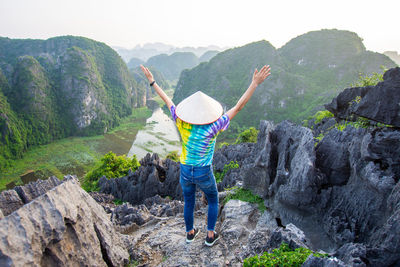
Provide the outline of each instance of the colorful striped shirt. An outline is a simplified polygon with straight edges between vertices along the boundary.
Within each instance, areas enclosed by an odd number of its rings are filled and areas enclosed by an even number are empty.
[[[176,124],[182,140],[182,152],[180,156],[180,161],[182,164],[196,166],[207,166],[212,164],[212,162],[215,146],[216,138],[218,134],[228,128],[230,121],[228,115],[224,114],[216,121],[212,123],[204,125],[196,125],[185,122],[178,118],[175,111],[176,106],[172,105],[170,110],[172,117]]]

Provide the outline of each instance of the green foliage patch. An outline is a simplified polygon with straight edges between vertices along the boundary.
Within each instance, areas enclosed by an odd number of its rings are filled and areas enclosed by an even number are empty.
[[[180,162],[180,154],[179,156],[178,151],[172,151],[168,153],[166,157],[168,159],[170,159],[176,162]]]
[[[227,164],[223,167],[223,171],[221,172],[215,172],[214,175],[216,179],[217,184],[218,183],[222,182],[223,179],[228,171],[232,169],[235,169],[239,168],[239,164],[235,161],[231,161],[231,162]]]
[[[230,200],[235,199],[251,203],[255,203],[258,204],[258,208],[261,212],[265,212],[266,208],[264,204],[264,200],[260,197],[256,195],[253,194],[250,190],[241,188],[230,188],[229,192],[223,201],[224,205]]]
[[[256,143],[257,141],[258,130],[254,127],[250,127],[239,134],[235,142],[235,144],[248,143]]]
[[[110,151],[102,157],[95,168],[89,172],[87,174],[84,178],[82,186],[86,191],[98,191],[98,179],[105,175],[108,179],[120,177],[128,175],[129,169],[135,171],[140,165],[136,158],[136,155],[128,159],[125,155],[118,156],[114,153]]]
[[[379,82],[383,81],[383,75],[387,70],[387,68],[383,66],[381,66],[382,73],[373,72],[373,73],[369,75],[360,73],[359,76],[358,80],[350,85],[352,87],[357,87],[374,86],[378,84]]]
[[[243,265],[245,267],[280,267],[299,267],[303,264],[310,254],[316,257],[325,257],[328,255],[314,252],[313,251],[303,247],[300,247],[294,250],[289,247],[288,244],[283,242],[278,249],[273,249],[272,253],[265,252],[261,255],[257,255],[253,257],[245,258]]]

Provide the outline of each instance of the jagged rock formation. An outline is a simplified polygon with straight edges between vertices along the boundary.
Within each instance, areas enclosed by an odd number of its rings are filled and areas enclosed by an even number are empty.
[[[10,214],[24,205],[30,202],[34,199],[44,194],[49,190],[62,183],[60,180],[54,176],[53,176],[45,180],[38,180],[34,183],[29,183],[25,185],[21,186],[16,186],[14,189],[2,191],[0,194],[0,209],[5,216]],[[69,178],[71,176],[65,176]]]
[[[99,181],[99,186],[102,193],[110,194],[119,199],[134,204],[141,204],[146,199],[158,195],[165,197],[169,196],[175,199],[182,199],[182,191],[179,184],[179,172],[180,168],[178,163],[168,159],[164,161],[159,158],[157,154],[147,154],[140,162],[140,167],[135,172],[121,178],[109,179],[102,177]]]
[[[314,148],[313,134],[311,130],[285,121],[275,126],[268,122],[262,120],[257,144],[253,148],[250,164],[236,156],[244,148],[239,145],[217,151],[214,164],[221,166],[234,158],[239,161],[240,168],[232,175],[236,178],[243,178],[243,185],[264,198],[266,204],[284,224],[292,223],[304,230],[308,236],[312,236],[319,232],[318,237],[311,240],[314,248],[321,247],[333,251],[338,248],[336,255],[351,265],[387,266],[400,264],[400,249],[398,236],[400,236],[399,214],[400,198],[399,188],[400,170],[400,130],[393,128],[356,128],[349,126],[340,131],[334,127],[321,131],[318,124],[314,131],[325,133],[323,138]],[[399,68],[388,71],[383,82],[374,87],[355,88],[353,92],[367,91],[372,92],[380,90],[382,94],[374,94],[374,101],[366,95],[364,105],[369,104],[383,113],[376,115],[394,119],[385,121],[394,124],[399,116],[391,114],[397,102],[390,104],[386,101],[398,88]],[[339,107],[348,105],[349,98],[344,93],[333,101]],[[232,174],[228,173],[224,180],[230,181]],[[228,150],[230,156],[222,157],[219,153],[227,155]],[[392,94],[386,94],[390,89]]]
[[[344,129],[340,130],[335,127],[335,117],[324,120],[312,130],[286,121],[276,125],[267,121],[261,121],[257,143],[225,146],[214,154],[214,166],[216,171],[222,171],[224,165],[232,161],[238,162],[240,167],[227,172],[222,182],[218,184],[219,190],[236,185],[252,190],[256,194],[264,198],[266,206],[270,209],[270,216],[287,228],[291,224],[303,230],[309,241],[301,243],[316,250],[321,249],[330,252],[346,264],[353,266],[395,266],[400,264],[400,179],[400,130],[394,127],[380,127],[358,128],[349,125]],[[140,170],[128,176],[110,181],[103,178],[100,183],[103,191],[135,204],[139,203],[152,194],[166,194],[180,199],[178,179],[179,175],[179,164],[169,161],[160,161],[156,155],[148,155]],[[232,218],[232,230],[226,225],[220,228],[228,250],[234,249],[236,242],[242,242],[240,246],[248,244],[258,244],[256,239],[249,233],[255,229],[243,229],[260,222],[261,216],[247,213],[243,210],[237,211]],[[374,87],[353,90],[357,92],[363,90],[388,92],[397,86],[400,73],[397,68],[388,71],[383,82]],[[267,249],[272,246],[271,239],[262,241],[258,248],[251,245],[245,256]],[[375,110],[385,110],[380,106],[388,103],[378,97],[387,98],[388,94],[382,93],[373,100]],[[334,101],[339,106],[345,106],[350,98],[340,96]],[[282,229],[273,235],[277,243],[284,240]],[[393,109],[389,108],[381,115],[388,119]],[[329,264],[316,259],[310,258],[308,263]],[[225,206],[220,220],[227,220],[223,214],[229,210]],[[315,139],[316,133],[324,135],[322,140]],[[247,214],[243,221],[239,215],[242,211]],[[395,123],[397,117],[392,115],[391,123]],[[271,223],[266,223],[268,229],[273,228]],[[162,181],[168,181],[168,185],[163,185]]]
[[[292,223],[304,230],[311,238],[313,248],[322,248],[332,251],[338,248],[335,255],[348,264],[354,266],[387,266],[400,264],[400,246],[398,237],[400,233],[399,214],[400,190],[400,130],[393,128],[355,128],[348,125],[342,132],[335,128],[331,118],[316,126],[313,134],[311,130],[288,122],[283,122],[275,126],[270,122],[262,121],[259,126],[260,131],[257,144],[249,151],[241,145],[226,147],[216,152],[214,159],[215,166],[222,166],[233,160],[239,161],[240,168],[227,173],[221,184],[234,185],[242,178],[244,187],[263,197],[267,206],[272,209],[275,216],[281,220],[284,225]],[[383,82],[374,87],[348,89],[331,102],[344,107],[359,94],[353,92],[366,91],[361,100],[363,106],[372,106],[376,111],[364,116],[374,120],[395,125],[398,118],[398,101],[390,101],[398,96],[400,72],[398,67],[386,72]],[[315,147],[313,139],[316,133],[325,133],[323,138]],[[343,112],[345,117],[351,114]]]
[[[52,189],[32,200],[29,204],[21,207],[0,220],[0,266],[121,266],[128,263],[129,254],[126,249],[126,238],[116,232],[112,223],[102,207],[81,188],[76,178],[70,177]],[[40,189],[40,183],[35,187]]]
[[[334,98],[330,104],[325,105],[326,108],[334,114],[337,118],[344,119],[351,118],[351,115],[360,116],[378,122],[395,126],[400,128],[400,67],[396,67],[385,72],[383,79],[384,81],[375,86],[359,87],[346,89],[335,98]],[[379,103],[375,105],[372,105],[377,99],[379,99]]]
[[[345,129],[337,130],[331,119],[324,120],[312,130],[286,121],[276,125],[267,121],[261,121],[257,143],[226,146],[216,152],[214,158],[215,169],[220,171],[231,161],[238,161],[240,168],[228,171],[219,186],[220,191],[229,186],[238,185],[251,190],[262,197],[268,209],[261,215],[256,205],[234,200],[222,205],[226,192],[220,192],[220,214],[217,228],[222,237],[212,249],[205,246],[201,237],[190,245],[185,244],[182,195],[179,183],[179,164],[170,160],[160,160],[156,154],[146,156],[137,171],[124,177],[109,180],[104,177],[98,182],[103,194],[93,193],[93,197],[103,204],[103,209],[71,179],[60,184],[52,178],[41,186],[41,182],[1,193],[0,209],[5,217],[0,220],[0,238],[0,256],[0,263],[11,266],[14,261],[25,265],[58,265],[70,260],[77,264],[84,262],[90,265],[119,265],[126,262],[128,257],[142,264],[165,266],[187,266],[194,265],[207,266],[240,265],[244,258],[278,247],[284,240],[292,249],[301,246],[329,252],[332,258],[320,259],[310,256],[303,266],[396,266],[400,264],[400,145],[400,130],[395,127],[380,127],[358,128],[348,125]],[[199,193],[197,197],[196,223],[205,237],[206,208]],[[384,82],[369,91],[380,87],[383,92],[392,85],[386,81],[398,81],[398,68],[389,72]],[[103,193],[111,194],[118,199],[131,203],[118,206],[112,203],[112,198]],[[382,110],[378,105],[386,103],[378,98],[374,102],[378,110]],[[315,132],[324,134],[322,140],[315,140]],[[343,100],[337,98],[338,106],[344,106]],[[164,199],[159,196],[175,198],[174,200]],[[127,235],[117,234],[116,230]]]

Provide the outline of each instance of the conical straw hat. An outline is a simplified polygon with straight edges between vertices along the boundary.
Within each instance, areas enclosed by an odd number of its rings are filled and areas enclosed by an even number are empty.
[[[214,122],[220,118],[223,113],[223,108],[221,104],[217,101],[209,96],[205,94],[198,90],[197,92],[186,98],[179,103],[176,108],[176,114],[178,118],[185,122],[192,124],[202,125],[207,124]]]

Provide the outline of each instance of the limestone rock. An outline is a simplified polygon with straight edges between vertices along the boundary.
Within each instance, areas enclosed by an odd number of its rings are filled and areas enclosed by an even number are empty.
[[[335,256],[341,259],[342,261],[351,266],[358,267],[363,267],[367,266],[366,262],[364,262],[366,258],[366,249],[365,245],[357,243],[347,243],[341,247],[336,251]]]
[[[0,195],[0,209],[5,216],[9,215],[10,214],[24,205],[24,204],[17,192],[13,189],[9,189],[11,190],[6,190],[1,192]]]
[[[66,181],[0,220],[0,266],[7,266],[120,266],[128,262],[128,254],[126,250],[123,237],[116,233],[107,215],[99,204],[84,191],[73,178]]]
[[[120,178],[108,179],[106,177],[102,177],[99,181],[100,192],[113,195],[114,197],[133,204],[141,204],[146,199],[158,195],[165,197],[169,196],[175,199],[182,199],[182,191],[179,182],[179,172],[180,168],[178,163],[168,159],[164,161],[159,158],[157,154],[147,154],[140,162],[141,166],[132,174]]]
[[[21,198],[24,203],[28,203],[37,197],[41,195],[46,193],[49,190],[62,183],[56,176],[52,176],[45,180],[40,180],[40,179],[35,182],[31,182],[22,186],[16,186],[14,189],[18,194]]]
[[[316,257],[312,255],[310,255],[303,264],[302,267],[344,267],[348,266],[340,260],[336,258],[328,257],[330,258],[320,257]]]
[[[384,81],[379,83],[375,86],[348,88],[341,93],[329,104],[325,106],[329,111],[335,114],[336,117],[343,119],[349,118],[353,114],[367,118],[374,121],[395,126],[400,128],[400,93],[400,66],[386,71],[383,77]],[[357,97],[359,97],[360,101],[356,101]]]
[[[222,225],[221,228],[221,235],[223,235],[226,243],[229,249],[236,247],[240,247],[247,244],[247,239],[251,231],[256,227],[257,223],[260,213],[257,208],[257,205],[245,202],[238,200],[230,200],[224,207],[221,216]]]

